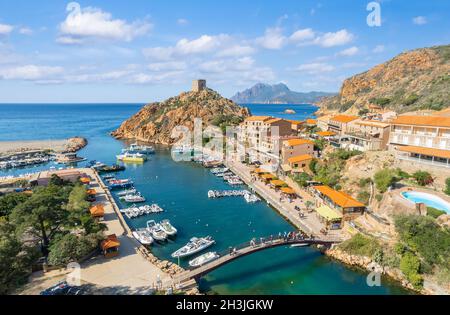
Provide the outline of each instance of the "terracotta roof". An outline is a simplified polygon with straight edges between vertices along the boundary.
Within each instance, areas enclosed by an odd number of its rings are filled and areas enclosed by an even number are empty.
[[[285,187],[281,188],[281,191],[286,194],[292,195],[296,194],[295,190],[289,187]]]
[[[401,146],[397,148],[399,151],[413,153],[430,156],[438,157],[448,159],[450,159],[450,151],[448,150],[430,148],[413,146]]]
[[[305,123],[305,121],[301,121],[291,120],[286,120],[292,123],[294,125],[300,125]]]
[[[102,250],[107,250],[111,248],[115,248],[120,246],[120,242],[115,234],[111,235],[109,235],[106,240],[102,241],[101,246]]]
[[[365,207],[365,205],[351,197],[351,196],[343,192],[337,191],[328,186],[315,186],[314,188],[321,193],[326,196],[334,202],[334,203],[343,208],[360,207]]]
[[[336,121],[342,123],[348,123],[355,120],[359,118],[360,117],[348,115],[338,115],[331,118],[330,117],[330,121]]]
[[[246,117],[245,121],[263,121],[263,122],[268,120],[273,118],[269,116],[251,116],[247,118]]]
[[[295,146],[307,144],[313,145],[314,143],[313,141],[306,139],[292,139],[284,141],[284,145],[285,144],[289,146]]]
[[[254,170],[252,171],[257,174],[260,174],[271,173],[261,168],[257,168]]]
[[[104,206],[101,204],[94,206],[90,208],[90,212],[92,216],[97,217],[103,217],[105,213]]]
[[[271,124],[284,120],[280,118],[272,118],[272,119],[265,121],[263,121],[267,124]]]
[[[87,189],[87,194],[91,196],[95,196],[97,193],[95,189],[89,189],[88,191]]]
[[[271,174],[265,174],[261,175],[261,178],[266,179],[271,179],[275,178],[275,176]]]
[[[313,158],[311,155],[307,154],[303,155],[301,155],[290,158],[288,160],[289,163],[295,163],[310,160],[314,159]]]
[[[89,184],[91,181],[92,180],[88,177],[82,177],[81,179],[80,177],[80,182],[84,184]]]
[[[306,122],[308,124],[314,125],[317,124],[317,120],[313,119],[307,119]]]
[[[404,125],[430,126],[435,127],[450,127],[450,117],[436,116],[412,116],[406,115],[404,116],[400,116],[392,121],[391,124]]]
[[[284,181],[278,180],[274,180],[269,183],[275,186],[278,187],[286,186],[287,185]]]
[[[326,137],[333,136],[337,135],[337,133],[330,131],[319,131],[321,132],[317,132],[316,134],[322,137]]]

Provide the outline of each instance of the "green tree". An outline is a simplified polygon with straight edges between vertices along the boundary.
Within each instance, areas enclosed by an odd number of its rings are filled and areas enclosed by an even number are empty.
[[[417,182],[420,186],[424,186],[431,185],[434,181],[434,180],[431,174],[425,171],[416,171],[412,176]]]
[[[319,151],[323,151],[327,143],[328,142],[324,139],[316,139],[314,142],[315,149]]]
[[[304,172],[303,172],[296,175],[295,175],[293,179],[297,182],[299,186],[303,187],[307,187],[308,181],[312,180],[311,179],[311,176],[308,174]]]
[[[444,191],[447,195],[450,195],[450,178],[447,178],[446,181],[446,187]]]
[[[394,184],[397,180],[396,176],[394,174],[393,170],[389,169],[384,169],[377,172],[374,177],[374,181],[378,190],[383,193],[387,191],[388,188]]]
[[[317,170],[317,166],[319,162],[318,159],[314,158],[313,158],[310,163],[309,166],[310,171],[314,174],[316,174]],[[450,181],[449,182],[450,184]]]
[[[410,252],[406,252],[402,257],[400,261],[400,269],[406,277],[411,284],[415,287],[418,288],[422,287],[423,281],[423,279],[419,272],[421,264],[419,258]]]
[[[101,237],[96,234],[91,234],[87,236],[79,236],[72,234],[68,234],[64,235],[58,235],[52,242],[50,249],[50,253],[48,257],[48,262],[52,265],[58,266],[67,264],[71,262],[77,261],[89,254],[98,247]]]
[[[31,264],[37,259],[38,255],[37,251],[32,247],[28,247],[21,242],[16,235],[14,226],[8,222],[0,220],[0,295],[4,295],[9,293],[20,285],[25,283],[29,274],[31,273]]]
[[[28,195],[21,193],[12,193],[4,196],[0,198],[0,217],[7,216],[9,215],[16,206],[24,202],[28,199]]]

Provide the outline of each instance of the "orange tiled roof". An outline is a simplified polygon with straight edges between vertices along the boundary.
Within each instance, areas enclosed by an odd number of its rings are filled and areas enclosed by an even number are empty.
[[[301,121],[291,120],[286,120],[292,123],[294,125],[300,125],[305,123],[305,121]]]
[[[348,123],[355,120],[359,118],[360,117],[348,115],[338,115],[331,118],[329,119],[332,121],[336,121],[342,123]]]
[[[337,135],[337,133],[330,131],[319,131],[321,132],[317,132],[316,134],[322,137],[328,137]]]
[[[289,187],[283,187],[285,188],[281,188],[281,191],[286,194],[292,195],[296,194],[295,190]]]
[[[404,116],[400,116],[392,121],[391,124],[406,125],[428,126],[437,127],[450,127],[450,117],[436,116],[414,116],[406,115]]]
[[[278,180],[274,180],[269,183],[277,187],[281,187],[287,185],[284,181]]]
[[[448,150],[430,148],[413,146],[401,146],[397,148],[399,151],[413,153],[430,156],[438,157],[448,159],[450,159],[450,151]]]
[[[272,119],[265,121],[263,121],[267,124],[272,124],[283,120],[280,118],[272,118]]]
[[[365,207],[365,205],[358,201],[353,198],[347,194],[343,192],[337,191],[328,186],[315,186],[314,188],[321,193],[326,196],[330,199],[336,204],[342,207],[342,208],[361,207]]]
[[[289,146],[294,146],[308,144],[313,145],[314,143],[313,141],[305,139],[300,139],[294,139],[286,140],[284,143]]]
[[[247,118],[246,117],[245,121],[262,121],[264,122],[270,119],[272,119],[272,117],[268,116],[251,116]]]
[[[120,246],[120,242],[115,234],[111,235],[109,235],[106,240],[102,241],[101,246],[102,249],[105,250],[112,248],[118,247]]]
[[[295,163],[310,160],[314,159],[313,158],[311,155],[307,154],[303,155],[301,155],[290,158],[288,160],[289,163]]]
[[[307,119],[306,122],[308,124],[313,125],[317,124],[317,120],[313,119]]]
[[[99,204],[90,208],[90,212],[92,216],[99,216],[103,217],[105,213],[104,206],[101,204]]]

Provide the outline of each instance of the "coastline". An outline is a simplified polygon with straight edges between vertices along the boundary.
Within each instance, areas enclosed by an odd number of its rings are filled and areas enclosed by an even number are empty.
[[[4,141],[0,141],[0,156],[4,156],[17,154],[21,153],[22,154],[33,151],[49,151],[61,153],[73,153],[78,151],[87,146],[88,142],[85,138],[79,137],[74,137],[69,139],[57,140],[36,140]]]

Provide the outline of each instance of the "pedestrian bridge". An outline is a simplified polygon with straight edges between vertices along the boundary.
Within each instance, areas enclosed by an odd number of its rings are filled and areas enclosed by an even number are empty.
[[[270,240],[272,238],[266,238],[267,241],[258,242],[248,242],[233,248],[235,250],[219,253],[219,258],[198,268],[193,268],[178,275],[173,278],[172,285],[181,286],[186,282],[192,280],[196,280],[217,269],[240,258],[262,251],[283,246],[301,246],[322,245],[327,247],[340,242],[340,240],[332,239],[322,239],[288,238],[281,237]]]

